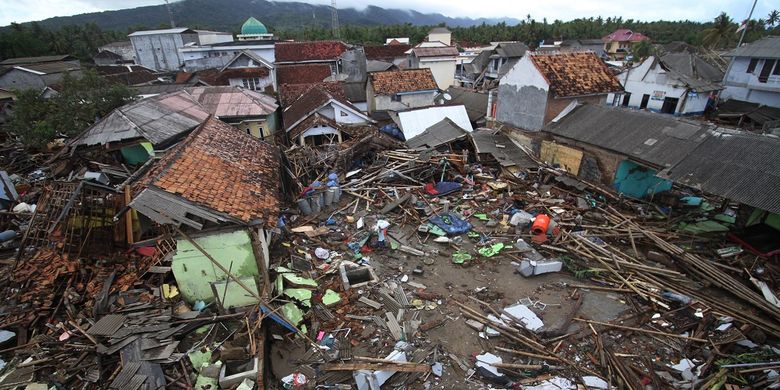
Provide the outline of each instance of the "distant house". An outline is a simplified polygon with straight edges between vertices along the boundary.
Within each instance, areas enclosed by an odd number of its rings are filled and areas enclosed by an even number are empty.
[[[617,76],[625,89],[625,93],[621,95],[610,95],[607,100],[615,105],[649,110],[656,112],[678,115],[702,115],[707,107],[721,88],[720,83],[724,74],[695,54],[683,52],[667,54],[659,58],[652,56],[641,63],[627,69]]]
[[[113,42],[102,46],[98,48],[98,53],[93,58],[94,63],[99,66],[110,65],[134,63],[135,57],[135,53],[131,41],[120,41],[118,42]]]
[[[702,122],[609,106],[585,104],[577,106],[567,113],[563,114],[544,128],[543,134],[552,136],[550,140],[543,141],[540,148],[540,160],[556,165],[585,180],[611,185],[618,192],[634,198],[642,198],[671,189],[673,183],[655,176],[662,170],[672,167],[701,145],[714,126]]]
[[[392,64],[396,66],[405,65],[407,61],[407,53],[413,46],[406,44],[389,44],[391,45],[373,46],[364,46],[364,51],[367,61],[379,61]]]
[[[780,108],[780,36],[769,36],[736,49],[727,55],[732,58],[723,82],[725,88],[721,95],[722,99],[733,99],[766,105]]]
[[[492,80],[496,80],[504,76],[525,54],[528,48],[525,44],[518,42],[498,42],[493,49],[483,50],[469,63],[462,65],[458,71],[458,78],[464,85],[471,86],[481,85]]]
[[[608,94],[622,92],[623,88],[617,79],[597,56],[590,52],[564,52],[560,53],[532,53],[523,57],[499,82],[496,115],[498,121],[524,130],[537,131],[557,116],[574,101],[585,102],[593,104],[604,104]]]
[[[16,100],[16,95],[12,92],[4,89],[0,89],[0,125],[5,124],[10,118],[14,101]]]
[[[436,27],[429,31],[426,40],[429,42],[442,42],[443,44],[448,46],[452,44],[452,32],[445,27]]]
[[[603,58],[606,55],[604,43],[602,39],[572,39],[568,40],[565,40],[560,43],[559,50],[566,51],[591,51],[595,53],[599,58]]]
[[[253,52],[247,50],[243,50],[232,59],[220,70],[222,78],[227,79],[229,85],[234,86],[238,86],[255,91],[262,91],[269,89],[273,91],[277,90],[274,68],[274,65],[263,58],[258,56]]]
[[[632,47],[639,42],[649,40],[649,38],[641,33],[626,29],[619,29],[605,36],[602,39],[604,46],[604,51],[611,59],[618,60],[623,60],[626,56],[630,54]]]
[[[432,47],[420,47],[411,48],[409,55],[409,68],[416,69],[421,69],[425,68],[430,69],[437,83],[438,89],[445,89],[455,84],[455,75],[458,56],[458,49],[452,46]]]
[[[362,113],[360,109],[356,107],[346,100],[320,86],[314,86],[293,102],[284,110],[283,115],[284,126],[290,141],[301,146],[316,146],[328,144],[341,143],[349,133],[349,127],[359,125],[366,125],[373,122],[369,117]]]
[[[180,54],[178,50],[188,44],[193,44],[197,45],[199,42],[199,36],[196,31],[186,28],[175,28],[171,29],[138,31],[128,35],[132,44],[135,54],[136,63],[145,67],[159,71],[177,71],[184,62],[184,58]]]
[[[34,64],[14,65],[4,70],[0,70],[0,88],[8,90],[21,90],[30,89],[43,90],[47,87],[58,84],[66,73],[70,74],[78,78],[81,74],[81,67],[77,63],[60,61],[58,62],[47,62]]]
[[[222,68],[236,56],[242,52],[249,52],[268,63],[273,64],[275,60],[275,54],[274,49],[275,43],[273,36],[263,24],[251,16],[243,25],[237,41],[233,41],[232,35],[222,40],[205,42],[201,41],[197,44],[189,44],[177,49],[183,61],[184,70],[190,72],[213,68]]]
[[[208,113],[231,125],[245,133],[261,139],[270,138],[275,134],[278,128],[277,109],[276,98],[254,91],[231,86],[223,86],[221,87],[194,87],[186,90],[202,107]]]
[[[366,89],[366,97],[368,104],[368,111],[371,115],[376,112],[405,110],[406,109],[434,105],[434,99],[439,90],[432,73],[430,69],[408,69],[400,71],[390,71],[369,73]]]

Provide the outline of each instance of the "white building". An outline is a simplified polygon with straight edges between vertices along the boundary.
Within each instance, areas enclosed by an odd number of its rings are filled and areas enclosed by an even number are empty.
[[[724,89],[720,96],[724,99],[733,99],[766,105],[774,107],[780,107],[780,36],[770,36],[739,48],[729,54],[732,59],[723,81]]]
[[[429,68],[433,74],[439,89],[446,89],[455,84],[455,76],[457,64],[459,56],[458,50],[452,46],[445,46],[441,47],[416,47],[411,49],[409,55],[409,68]]]
[[[448,46],[452,44],[451,39],[452,35],[451,31],[444,27],[436,27],[431,30],[428,34],[427,38],[428,42],[442,42],[443,44]]]
[[[342,142],[349,133],[349,128],[353,126],[360,126],[374,123],[371,119],[349,102],[333,94],[321,87],[314,86],[297,99],[284,110],[283,115],[284,127],[291,142],[304,146],[317,146]]]
[[[198,33],[194,30],[186,28],[156,30],[137,31],[128,35],[134,50],[136,63],[151,69],[162,71],[177,71],[183,63],[183,59],[178,50],[188,44],[199,44]]]
[[[178,49],[185,71],[190,72],[207,69],[223,67],[241,52],[249,52],[271,64],[275,62],[275,58],[273,34],[270,34],[265,26],[255,18],[250,17],[243,25],[237,41],[233,40],[232,34],[206,31],[197,43],[189,43]]]
[[[659,58],[652,56],[635,66],[629,68],[618,75],[618,79],[624,87],[625,93],[621,95],[611,94],[607,97],[607,102],[614,105],[621,105],[625,107],[644,109],[655,112],[678,115],[702,115],[711,99],[716,96],[721,87],[719,82],[724,75],[719,70],[694,54],[684,52],[680,53],[671,53]]]

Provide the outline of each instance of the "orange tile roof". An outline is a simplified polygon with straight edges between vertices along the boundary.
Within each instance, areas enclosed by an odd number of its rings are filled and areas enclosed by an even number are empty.
[[[265,222],[267,226],[275,226],[280,206],[280,152],[276,147],[248,135],[217,119],[211,117],[161,159],[157,166],[147,177],[152,177],[146,184],[179,196],[187,201],[212,210],[226,214],[246,223],[258,219]]]
[[[555,97],[569,97],[599,94],[605,94],[613,92],[623,91],[623,88],[615,76],[611,73],[606,65],[592,52],[563,52],[559,53],[532,53],[530,59],[550,85],[550,90]]]
[[[423,69],[410,69],[398,71],[391,71],[373,72],[369,73],[369,82],[371,83],[376,94],[392,95],[397,93],[410,92],[425,90],[438,90],[436,82],[430,69],[425,68]]]

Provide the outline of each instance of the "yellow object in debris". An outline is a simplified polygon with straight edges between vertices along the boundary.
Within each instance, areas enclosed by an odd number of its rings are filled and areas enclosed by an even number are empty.
[[[176,297],[179,293],[177,286],[168,284],[163,284],[162,286],[162,290],[164,298],[169,299]]]

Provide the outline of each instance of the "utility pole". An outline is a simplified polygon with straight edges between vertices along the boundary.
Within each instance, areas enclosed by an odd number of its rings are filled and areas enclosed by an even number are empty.
[[[172,11],[169,0],[164,0],[166,5],[167,12],[169,17],[170,24],[170,28],[174,28],[176,27]]]
[[[742,31],[737,47],[738,48],[740,47],[742,43],[748,28],[749,22],[751,20],[757,1],[758,0],[754,0],[753,4],[750,11],[749,15],[746,21],[745,22],[745,27]]]
[[[338,17],[338,13],[336,0],[332,0],[331,3],[332,28],[332,33],[335,39],[336,38],[340,38],[340,29]]]

